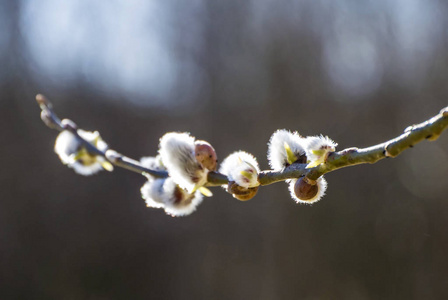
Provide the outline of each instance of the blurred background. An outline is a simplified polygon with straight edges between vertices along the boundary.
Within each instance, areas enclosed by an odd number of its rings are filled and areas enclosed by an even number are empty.
[[[286,185],[279,183],[261,188],[258,195],[249,202],[239,202],[218,188],[190,217],[170,218],[161,210],[147,208],[139,193],[145,178],[122,169],[82,178],[61,164],[52,149],[57,132],[47,129],[39,118],[40,111],[33,98],[41,92],[51,99],[60,118],[70,118],[85,130],[99,130],[111,147],[133,158],[157,154],[158,138],[168,131],[186,131],[213,144],[221,160],[235,150],[245,150],[257,156],[262,169],[267,169],[266,144],[274,130],[282,128],[297,130],[304,135],[326,134],[339,143],[339,148],[371,146],[401,134],[406,126],[426,120],[448,104],[448,4],[443,1],[404,0],[356,1],[274,1],[270,0],[236,1],[174,0],[166,1],[120,0],[112,1],[0,0],[0,187],[0,299],[446,299],[448,295],[448,132],[434,143],[423,142],[397,158],[340,170],[326,175],[329,185],[325,199],[312,206],[297,205],[290,197]]]

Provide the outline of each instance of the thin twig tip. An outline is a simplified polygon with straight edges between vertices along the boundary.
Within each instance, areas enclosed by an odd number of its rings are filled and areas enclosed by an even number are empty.
[[[443,117],[447,117],[448,115],[448,107],[443,108],[440,112],[441,113]]]
[[[51,107],[51,103],[50,102],[45,96],[41,94],[37,94],[35,98],[37,103],[41,106],[42,106],[42,105]]]
[[[63,119],[61,122],[61,124],[62,128],[68,130],[75,131],[79,128],[78,127],[72,120],[68,119]]]

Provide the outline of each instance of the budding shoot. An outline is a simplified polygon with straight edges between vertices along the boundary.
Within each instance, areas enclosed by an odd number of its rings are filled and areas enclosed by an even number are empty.
[[[258,174],[260,171],[256,158],[252,155],[246,152],[242,151],[238,151],[233,153],[226,157],[222,163],[220,168],[220,172],[228,177],[229,181],[233,181],[244,188],[248,188],[255,187],[259,186],[258,178]]]
[[[196,159],[202,166],[210,171],[216,171],[217,165],[217,155],[214,148],[207,142],[202,140],[197,140],[199,141],[195,141],[195,151],[194,149]]]
[[[322,163],[326,162],[327,158],[330,153],[335,151],[335,149],[338,144],[336,143],[327,136],[319,135],[321,136],[311,136],[306,138],[306,155],[309,162],[306,168],[312,168],[317,166]]]
[[[229,181],[229,185],[223,185],[227,192],[231,193],[236,199],[244,201],[251,199],[256,195],[259,186],[258,177],[260,170],[256,158],[252,155],[243,151],[237,151],[226,157],[222,163],[219,171],[228,177]]]
[[[259,186],[254,187],[250,188],[245,188],[237,184],[233,181],[230,181],[226,188],[227,191],[232,194],[235,199],[242,201],[246,201],[251,199],[257,194],[259,187]]]
[[[322,176],[315,181],[310,179],[306,177],[301,177],[296,180],[292,180],[289,184],[289,188],[292,198],[298,203],[302,203],[311,204],[316,202],[320,200],[324,195],[327,187],[327,182]]]
[[[195,142],[195,138],[186,133],[171,132],[164,135],[160,140],[159,151],[163,164],[174,181],[181,188],[187,190],[190,194],[200,189],[210,196],[211,192],[202,187],[207,183],[207,176],[208,172],[216,168],[216,154],[212,146],[208,143],[204,141],[199,141]],[[196,156],[196,150],[200,151],[198,156]]]
[[[58,135],[56,140],[54,150],[62,162],[79,174],[86,176],[94,174],[102,170],[113,171],[113,165],[103,157],[89,152],[85,147],[80,139],[75,136],[72,132],[65,130]],[[90,132],[79,129],[77,131],[78,135],[101,151],[106,151],[108,147],[106,143],[102,139],[100,135],[97,131],[93,132]]]
[[[280,170],[294,163],[306,163],[305,139],[297,132],[291,132],[287,130],[283,129],[282,130],[278,130],[272,135],[268,144],[268,158],[270,166],[274,170]]]
[[[203,200],[201,193],[197,191],[193,193],[189,193],[185,190],[181,188],[174,182],[172,178],[168,177],[169,178],[160,178],[154,179],[148,178],[148,181],[142,186],[141,191],[142,198],[145,200],[148,207],[164,209],[165,213],[172,216],[185,216],[190,214],[195,211],[197,207]]]

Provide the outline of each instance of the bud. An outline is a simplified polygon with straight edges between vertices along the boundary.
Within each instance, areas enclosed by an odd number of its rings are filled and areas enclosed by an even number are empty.
[[[161,178],[153,179],[149,178],[147,182],[142,186],[141,191],[142,197],[145,201],[148,207],[157,208],[163,208],[166,214],[173,216],[185,216],[190,214],[195,211],[197,207],[203,200],[201,193],[198,191],[190,194],[185,190],[181,188],[174,182],[172,178],[168,177],[169,178]]]
[[[196,158],[195,153],[196,148],[195,139],[187,133],[170,132],[164,135],[160,140],[159,151],[163,164],[174,181],[179,187],[188,191],[188,193],[192,193],[203,186],[207,181],[207,175],[209,171],[208,167],[212,168],[213,167],[211,163],[207,158],[208,156],[204,158],[204,152],[211,156],[211,146],[207,147],[204,142],[198,143],[198,148],[200,151],[200,163]],[[205,162],[207,167],[203,166],[201,162]]]
[[[35,98],[37,102],[41,107],[45,107],[45,106],[47,107],[52,108],[52,106],[50,102],[45,96],[41,94],[37,94]]]
[[[317,195],[318,191],[318,187],[316,183],[309,180],[308,181],[306,177],[303,177],[298,179],[294,185],[294,192],[296,196],[302,200],[307,201],[314,198]]]
[[[260,171],[256,158],[252,155],[246,152],[242,151],[237,151],[226,157],[222,163],[220,168],[220,172],[228,177],[229,181],[234,181],[238,185],[244,188],[248,188],[255,187],[259,186],[258,178],[258,174]]]
[[[202,166],[210,171],[216,171],[217,165],[217,156],[214,148],[207,142],[202,140],[197,140],[199,141],[195,141],[195,155],[196,159]]]
[[[313,168],[326,161],[330,153],[335,151],[336,143],[327,136],[312,136],[306,138],[306,155],[309,163],[305,168]]]
[[[229,183],[228,185],[223,185],[223,187],[237,199],[244,201],[251,199],[256,195],[259,185],[258,178],[258,174],[260,171],[256,158],[247,152],[241,151],[237,151],[226,157],[222,163],[219,171],[228,177]]]
[[[58,136],[56,140],[54,150],[64,165],[65,163],[68,167],[73,168],[76,173],[87,176],[94,174],[104,169],[108,171],[112,171],[114,166],[103,157],[95,154],[89,153],[87,149],[83,146],[82,141],[69,131],[63,130]],[[78,135],[101,151],[106,151],[108,147],[97,131],[93,132],[89,132],[79,129],[77,131]]]
[[[283,129],[284,130],[278,130],[272,135],[268,144],[268,158],[270,166],[274,170],[280,170],[294,163],[306,163],[305,146],[305,139],[296,132],[291,132],[287,130]]]
[[[441,113],[443,117],[447,117],[448,115],[448,107],[443,108],[440,112]]]
[[[229,193],[232,193],[233,197],[241,201],[246,201],[251,199],[257,194],[259,186],[254,187],[250,188],[245,188],[237,184],[233,181],[230,181],[226,189]]]
[[[295,180],[291,180],[289,184],[289,188],[292,198],[298,203],[302,203],[311,204],[316,202],[320,200],[324,195],[327,187],[327,183],[323,176],[322,176],[315,181],[310,179],[306,177],[301,177]]]

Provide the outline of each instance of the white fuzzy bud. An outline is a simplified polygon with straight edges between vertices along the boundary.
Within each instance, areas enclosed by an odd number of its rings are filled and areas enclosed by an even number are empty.
[[[306,162],[305,153],[305,139],[296,132],[291,132],[287,130],[283,129],[282,130],[278,130],[272,135],[268,144],[268,158],[270,166],[274,170],[280,170],[291,164],[295,162],[304,163]]]
[[[79,139],[72,133],[68,131],[62,131],[58,136],[56,140],[54,150],[64,165],[65,163],[68,167],[73,168],[76,173],[87,176],[94,174],[104,169],[111,171],[113,170],[113,166],[103,157],[88,152]],[[79,129],[78,132],[79,136],[86,140],[100,150],[103,151],[107,150],[108,146],[101,138],[98,132],[89,132]]]
[[[321,136],[311,136],[306,138],[306,155],[309,163],[306,168],[310,168],[315,167],[324,162],[325,162],[329,154],[330,153],[335,151],[337,144],[327,136],[319,135]]]
[[[184,189],[191,193],[206,183],[209,170],[203,167],[195,158],[195,139],[187,133],[180,133],[172,132],[164,135],[160,140],[159,152],[163,163],[174,182]]]
[[[234,181],[238,185],[245,188],[250,188],[259,186],[258,178],[258,174],[260,171],[256,158],[252,155],[246,152],[242,151],[237,151],[225,158],[220,167],[220,172],[228,177],[229,181]]]
[[[159,208],[163,208],[168,215],[175,216],[185,216],[190,214],[195,211],[197,206],[202,202],[202,195],[198,190],[192,194],[181,188],[172,180],[174,179],[167,177],[169,178],[158,178],[153,180],[149,180],[142,186],[141,190],[142,198],[145,200],[148,207]]]
[[[294,179],[289,182],[289,190],[292,198],[298,203],[308,204],[312,204],[320,200],[325,194],[327,187],[327,182],[323,176],[320,176],[314,183],[313,181],[314,185],[309,184],[306,180],[302,177],[298,179]]]

